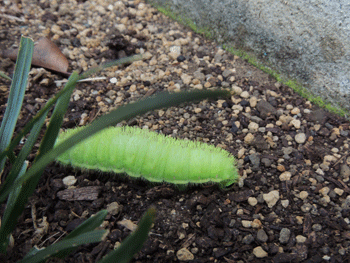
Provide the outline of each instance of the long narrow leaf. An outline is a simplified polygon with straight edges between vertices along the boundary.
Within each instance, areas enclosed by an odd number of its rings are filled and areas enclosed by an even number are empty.
[[[17,188],[15,188],[10,194],[8,199],[8,203],[2,221],[2,225],[0,231],[0,251],[5,254],[9,241],[10,235],[17,222],[18,221],[12,221],[11,219],[11,215],[12,213],[17,212],[22,213],[23,210],[17,211],[16,204],[16,200],[21,190],[21,187]],[[18,176],[19,177],[24,175],[26,171],[28,163],[26,161],[21,168],[21,169]]]
[[[38,251],[38,252],[31,256],[23,258],[19,263],[38,263],[45,262],[49,258],[54,255],[58,252],[71,248],[75,248],[81,245],[86,244],[99,242],[103,240],[108,232],[107,230],[95,230],[83,234],[77,237],[61,241],[46,248]]]
[[[86,220],[75,229],[68,235],[62,240],[66,240],[77,237],[85,233],[93,230],[100,226],[103,222],[108,213],[108,211],[106,210],[102,210],[95,215]],[[63,258],[67,255],[71,253],[75,248],[70,248],[72,249],[63,250],[53,256]]]
[[[22,190],[22,187],[18,187],[13,189],[10,193],[7,203],[5,211],[2,218],[2,222],[0,230],[0,250],[5,252],[8,241],[9,236],[15,227],[17,222],[17,221],[12,219],[23,213],[24,206],[21,206],[23,200],[19,198],[20,194]],[[46,114],[40,118],[40,120],[32,129],[30,134],[25,144],[15,162],[10,172],[3,185],[4,188],[8,188],[12,185],[14,181],[19,179],[23,175],[25,171],[21,170],[29,153],[30,153],[38,137],[43,124],[44,124]],[[31,179],[33,180],[37,178]]]
[[[76,134],[48,152],[48,153],[35,163],[33,164],[32,168],[28,170],[26,174],[18,180],[16,180],[12,187],[4,190],[3,194],[5,195],[14,189],[21,188],[21,190],[17,198],[18,202],[18,209],[13,212],[17,212],[23,209],[30,195],[32,194],[36,187],[37,182],[32,178],[39,178],[46,166],[58,156],[71,147],[106,127],[124,120],[126,120],[148,111],[156,109],[179,104],[185,102],[204,99],[207,98],[215,98],[221,96],[229,96],[230,92],[223,90],[219,90],[215,91],[195,91],[183,92],[172,94],[165,92],[156,96],[131,104],[123,106],[99,118],[81,132]],[[7,237],[2,237],[0,234],[0,246],[6,244]],[[16,222],[21,213],[14,213],[11,218]]]
[[[8,155],[10,155],[13,150],[18,144],[23,137],[31,130],[33,126],[38,120],[45,112],[46,110],[51,108],[64,93],[70,92],[70,89],[75,87],[76,82],[87,77],[91,74],[96,73],[110,66],[122,65],[123,64],[130,63],[139,59],[143,57],[136,55],[137,56],[128,57],[116,60],[97,67],[89,70],[83,74],[79,75],[75,72],[73,72],[69,79],[68,83],[66,84],[64,89],[57,93],[55,97],[49,100],[45,106],[38,113],[23,129],[11,142],[5,151],[0,151],[0,161]]]
[[[51,117],[50,122],[47,129],[39,149],[39,153],[36,157],[35,161],[36,161],[41,158],[41,156],[45,155],[48,151],[52,149],[55,143],[57,136],[62,125],[64,116],[67,111],[71,95],[74,89],[74,84],[73,86],[70,90],[70,92],[67,92],[60,97],[56,104],[55,108]],[[75,81],[74,78],[73,81]]]
[[[108,213],[108,211],[106,210],[101,210],[95,215],[86,220],[82,223],[68,235],[62,240],[64,240],[77,237],[78,236],[86,232],[92,231],[93,230],[100,226],[102,224]]]
[[[22,148],[20,153],[16,159],[10,172],[3,184],[1,185],[2,189],[7,189],[11,186],[18,176],[20,170],[24,162],[25,161],[32,150],[33,147],[38,138],[39,134],[48,112],[48,109],[45,114],[40,118],[38,123],[35,124],[31,131],[23,148]],[[2,226],[6,228],[6,226],[4,226],[4,217]],[[8,208],[7,206],[6,210],[6,212]]]
[[[42,158],[38,160],[20,181],[18,181],[19,184],[26,183],[38,173],[58,156],[78,143],[101,130],[111,125],[119,123],[123,120],[127,120],[151,110],[177,105],[181,103],[209,98],[225,97],[230,96],[230,92],[226,90],[218,90],[214,91],[204,90],[200,91],[194,90],[196,91],[187,91],[171,94],[164,92],[156,96],[148,98],[144,100],[123,106],[103,116],[96,120],[90,125],[80,132],[77,133],[51,150]],[[17,187],[16,183],[13,187]]]
[[[11,84],[9,97],[8,99],[8,103],[0,129],[0,152],[4,151],[10,143],[20,111],[22,105],[26,87],[27,83],[28,76],[31,64],[34,42],[29,38],[22,37],[20,43],[18,58],[16,62],[14,76]],[[4,169],[5,159],[0,159],[0,172]]]
[[[141,250],[142,247],[148,236],[148,234],[153,223],[155,218],[156,212],[154,208],[150,208],[143,217],[140,222],[136,231],[126,238],[121,244],[115,251],[111,252],[101,260],[100,259],[99,263],[126,263],[130,261],[134,255],[136,253]]]

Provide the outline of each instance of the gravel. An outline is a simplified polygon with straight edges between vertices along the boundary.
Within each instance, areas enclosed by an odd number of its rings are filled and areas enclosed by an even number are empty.
[[[33,239],[33,219],[30,209],[26,209],[14,234],[15,246],[0,258],[2,262],[16,262],[34,246],[45,247],[57,241],[55,236],[62,236],[101,209],[108,208],[112,210],[102,226],[111,231],[105,243],[80,248],[69,257],[66,262],[90,262],[98,260],[130,234],[130,230],[115,222],[126,219],[136,223],[151,204],[157,208],[157,218],[148,240],[140,253],[135,256],[134,262],[170,262],[183,261],[206,262],[306,262],[346,262],[350,260],[350,188],[349,121],[319,108],[270,76],[224,50],[217,44],[167,18],[152,7],[142,1],[39,1],[29,0],[17,5],[8,0],[2,8],[7,15],[24,18],[25,22],[0,17],[1,48],[5,49],[17,43],[22,33],[37,40],[45,35],[56,44],[70,61],[70,70],[82,71],[110,60],[142,52],[146,59],[127,66],[111,68],[94,77],[107,78],[77,85],[62,128],[86,125],[101,115],[120,106],[166,90],[173,92],[181,90],[226,87],[234,93],[230,99],[194,103],[151,112],[121,124],[141,127],[178,138],[201,141],[224,148],[236,156],[241,178],[239,183],[224,191],[214,186],[190,186],[185,192],[168,185],[154,185],[124,177],[90,173],[52,164],[47,167],[33,199],[36,210],[37,224],[47,219],[49,230],[37,239]],[[17,131],[60,89],[54,82],[65,77],[54,73],[32,69],[25,101]],[[100,187],[96,200],[75,202],[60,199],[58,192],[67,189],[61,179],[74,176],[75,188]],[[9,83],[0,78],[0,112],[4,113]],[[4,59],[0,62],[0,70],[12,75],[14,63]],[[28,159],[33,162],[34,154]]]

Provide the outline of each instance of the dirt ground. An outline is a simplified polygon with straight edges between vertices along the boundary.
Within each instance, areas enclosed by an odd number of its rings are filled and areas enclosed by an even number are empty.
[[[59,241],[83,221],[104,208],[110,211],[102,227],[111,232],[103,243],[82,246],[62,261],[53,259],[48,262],[97,262],[123,240],[150,206],[156,206],[157,218],[148,240],[132,262],[286,262],[350,262],[350,188],[349,121],[318,108],[269,76],[238,57],[228,53],[212,42],[169,19],[143,1],[68,1],[0,1],[0,51],[18,45],[21,34],[37,40],[45,36],[53,41],[69,60],[69,71],[83,71],[106,61],[138,53],[144,53],[148,59],[123,67],[114,67],[97,75],[106,79],[79,83],[74,91],[63,126],[64,129],[87,124],[104,113],[121,105],[167,90],[171,91],[222,87],[232,89],[237,94],[226,100],[207,101],[154,111],[122,124],[145,128],[178,138],[201,141],[224,148],[235,156],[241,177],[240,182],[225,190],[213,185],[191,186],[183,192],[168,184],[154,185],[120,175],[103,174],[99,172],[80,171],[54,163],[47,167],[13,234],[14,244],[5,255],[0,256],[0,262],[14,262],[20,259],[35,245],[42,248]],[[61,88],[55,81],[62,81],[67,76],[34,67],[30,73],[29,85],[16,131],[20,130]],[[0,120],[5,111],[10,82],[0,78]],[[15,64],[2,56],[0,63],[0,70],[12,76]],[[83,191],[85,195],[67,200],[62,190]],[[72,188],[63,178],[77,179]],[[1,215],[6,207],[3,203],[0,210]],[[35,151],[28,160],[33,162]]]

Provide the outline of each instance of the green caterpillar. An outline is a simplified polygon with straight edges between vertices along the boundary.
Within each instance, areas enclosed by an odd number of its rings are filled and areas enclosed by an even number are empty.
[[[58,157],[56,160],[63,164],[84,169],[88,169],[99,170],[104,172],[125,173],[132,177],[138,178],[141,177],[149,181],[158,183],[165,182],[178,185],[213,183],[217,183],[222,187],[226,187],[236,182],[239,177],[235,159],[230,153],[221,148],[203,143],[177,139],[138,128],[125,126],[127,127],[113,127],[107,128],[85,140],[67,151]],[[85,127],[80,127],[68,130],[59,135],[56,144],[66,139]]]

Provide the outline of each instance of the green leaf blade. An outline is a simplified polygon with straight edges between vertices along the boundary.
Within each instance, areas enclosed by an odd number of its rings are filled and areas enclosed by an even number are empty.
[[[110,263],[114,262],[121,263],[126,263],[130,261],[134,255],[136,253],[141,250],[143,244],[146,240],[148,238],[148,234],[154,221],[156,215],[156,211],[154,208],[150,208],[143,217],[140,222],[135,232],[128,236],[115,251],[111,252],[101,260],[100,259],[99,263]]]
[[[20,111],[23,102],[25,91],[27,85],[27,81],[31,64],[32,57],[34,44],[32,40],[29,38],[22,37],[21,39],[19,51],[17,61],[15,67],[14,76],[11,84],[9,97],[8,99],[8,103],[0,129],[0,152],[4,151],[10,143]],[[4,167],[5,159],[0,159],[0,173]]]

